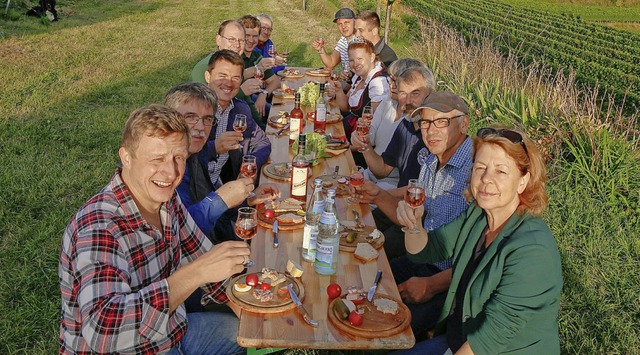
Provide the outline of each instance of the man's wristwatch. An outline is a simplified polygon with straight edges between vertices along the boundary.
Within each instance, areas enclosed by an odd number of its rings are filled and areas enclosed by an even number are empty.
[[[260,93],[265,94],[265,96],[268,96],[269,95],[268,91],[264,89],[260,89],[259,92]]]

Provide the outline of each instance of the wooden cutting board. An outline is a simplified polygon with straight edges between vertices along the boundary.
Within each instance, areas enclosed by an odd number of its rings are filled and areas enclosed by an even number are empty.
[[[357,306],[358,310],[364,309],[363,322],[360,326],[355,326],[351,325],[348,319],[344,320],[340,318],[338,314],[334,309],[335,299],[329,304],[328,314],[328,318],[333,325],[342,332],[355,336],[367,338],[376,338],[387,337],[402,332],[410,325],[411,317],[411,313],[407,306],[400,301],[389,296],[381,294],[376,294],[373,299],[384,298],[398,302],[398,313],[394,315],[382,312],[377,310],[373,303],[365,299],[362,304]]]
[[[385,238],[383,234],[381,233],[380,237],[376,239],[368,239],[369,234],[373,232],[376,229],[372,226],[365,225],[363,231],[353,231],[345,228],[340,234],[339,249],[340,251],[351,252],[355,252],[358,243],[367,243],[371,244],[374,248],[379,249],[384,245]],[[350,243],[346,242],[346,236],[350,233],[357,233],[354,242]]]
[[[262,204],[257,207],[258,224],[264,228],[271,229],[276,218],[267,218],[264,214],[266,208],[264,204]],[[279,231],[287,231],[296,230],[304,227],[304,216],[298,216],[301,217],[301,222],[297,223],[289,223],[279,222],[278,227]],[[284,212],[275,212],[276,217],[287,213],[291,213],[296,214],[296,211],[286,211]]]
[[[277,289],[290,284],[302,302],[304,298],[304,288],[300,280],[284,273],[278,273],[285,276],[286,280],[272,289],[274,294],[272,300],[268,302],[262,302],[253,296],[254,287],[250,290],[246,292],[240,292],[236,290],[233,285],[238,282],[242,283],[246,283],[246,274],[237,276],[228,282],[226,290],[226,294],[230,301],[247,311],[257,313],[279,313],[297,307],[290,298],[282,298],[277,295]],[[258,276],[263,275],[259,271]]]

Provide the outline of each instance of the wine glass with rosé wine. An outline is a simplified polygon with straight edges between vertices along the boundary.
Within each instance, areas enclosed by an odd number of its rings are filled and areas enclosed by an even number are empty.
[[[404,200],[412,209],[414,209],[424,204],[425,198],[425,192],[423,188],[419,184],[418,179],[410,179],[408,183],[407,188],[405,195]],[[405,227],[401,229],[405,232],[414,233],[419,233],[418,228],[408,229]]]
[[[371,122],[363,117],[363,118],[358,119],[356,126],[356,131],[358,135],[358,136],[362,141],[363,143],[368,144],[369,139],[369,135]],[[361,152],[365,152],[369,150],[368,145],[367,147],[366,144],[364,148],[359,148],[358,151]]]
[[[360,186],[364,185],[364,168],[360,166],[353,166],[350,171],[349,181],[349,185],[353,186],[354,188]],[[352,196],[347,197],[347,202],[351,204],[359,204],[359,200],[358,200]]]
[[[243,133],[247,128],[247,119],[246,115],[242,114],[236,114],[236,115],[234,119],[232,127],[235,132],[238,132]],[[240,145],[240,149],[244,149],[241,143]]]
[[[370,122],[372,121],[373,117],[371,106],[368,105],[363,108],[362,117],[364,119]]]
[[[234,231],[237,237],[246,241],[251,239],[256,236],[258,228],[257,213],[255,208],[247,207],[243,207],[238,210],[238,215],[234,229]],[[249,258],[245,264],[246,267],[252,267],[254,264],[252,260]]]
[[[256,157],[253,155],[244,155],[243,158],[240,170],[241,175],[245,177],[252,178],[252,179],[256,177],[257,173],[257,168]]]
[[[277,51],[275,45],[271,44],[273,45],[269,45],[268,50],[268,52],[269,56],[275,58],[276,54],[277,56]]]

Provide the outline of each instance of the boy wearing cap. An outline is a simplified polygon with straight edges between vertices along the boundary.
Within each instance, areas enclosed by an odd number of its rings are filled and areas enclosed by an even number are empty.
[[[343,70],[350,70],[348,56],[348,43],[353,37],[355,32],[354,28],[355,22],[355,13],[350,8],[341,8],[335,15],[333,22],[337,24],[339,30],[342,36],[337,43],[335,49],[331,54],[327,54],[324,49],[324,42],[317,39],[312,42],[313,49],[317,50],[324,65],[330,70],[331,70],[339,64],[342,63]]]
[[[472,162],[472,142],[466,133],[469,124],[467,104],[460,97],[450,92],[434,92],[427,97],[420,106],[411,113],[410,117],[420,116],[415,124],[420,130],[425,147],[425,158],[421,160],[421,169],[418,181],[419,186],[423,187],[426,195],[424,204],[425,212],[424,226],[427,231],[433,230],[454,220],[458,215],[466,210],[468,206],[462,194],[470,177]],[[440,313],[451,278],[450,260],[435,265],[427,264],[414,264],[405,256],[391,260],[391,266],[401,297],[411,310],[412,314],[411,326],[418,339],[425,334],[427,330],[434,326]],[[358,197],[363,201],[376,204],[395,224],[399,223],[394,209],[400,200],[397,196],[404,196],[407,187],[385,191],[367,180],[356,192]],[[385,234],[388,242],[403,248],[404,234],[390,237]]]

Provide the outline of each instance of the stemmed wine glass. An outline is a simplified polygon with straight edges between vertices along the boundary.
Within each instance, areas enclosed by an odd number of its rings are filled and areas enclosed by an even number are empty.
[[[234,131],[242,133],[246,130],[247,126],[247,119],[246,115],[242,114],[237,114],[235,117],[233,122],[233,126],[232,126]],[[244,149],[241,143],[240,145],[240,149]]]
[[[351,186],[356,187],[360,186],[364,184],[364,168],[360,166],[355,166],[350,169],[349,183]],[[352,196],[347,197],[347,202],[351,204],[357,204],[360,202]]]
[[[250,178],[254,178],[257,174],[257,170],[256,157],[253,155],[244,155],[242,161],[240,172],[242,176]]]
[[[424,204],[425,199],[425,192],[423,188],[419,184],[417,179],[410,179],[408,183],[407,188],[404,199],[407,204],[413,209],[414,209]],[[403,232],[415,233],[419,233],[417,226],[412,229],[402,228]]]
[[[363,142],[365,146],[364,148],[359,148],[358,151],[361,152],[365,152],[369,150],[368,146],[366,146],[367,143],[368,145],[369,138],[369,134],[371,122],[363,117],[363,118],[358,119],[356,127],[356,131],[359,137]]]
[[[364,119],[370,122],[372,121],[373,117],[371,106],[368,105],[363,108],[362,117]]]
[[[259,79],[257,80],[262,80],[264,77],[264,72],[257,67],[255,67],[255,71],[254,78]]]
[[[330,79],[333,81],[338,81],[339,77],[339,73],[335,70],[330,73]]]
[[[284,66],[288,65],[287,64],[288,57],[289,53],[289,49],[285,47],[286,48],[282,49],[280,54],[284,59]]]
[[[247,207],[243,207],[238,210],[238,215],[235,226],[234,231],[237,237],[246,241],[253,238],[257,233],[258,226],[257,219],[257,213],[255,208]],[[251,267],[255,264],[253,262],[250,258],[245,264],[245,267]]]
[[[275,57],[277,54],[276,48],[274,44],[270,45],[269,44],[268,51],[269,56],[275,58]]]

